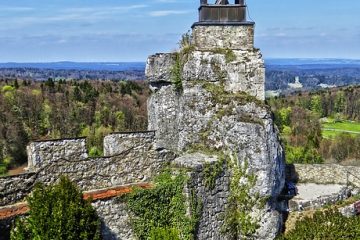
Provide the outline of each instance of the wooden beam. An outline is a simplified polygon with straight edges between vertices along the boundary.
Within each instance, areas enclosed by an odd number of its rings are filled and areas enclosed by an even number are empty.
[[[85,199],[90,199],[93,201],[99,200],[103,200],[115,197],[124,195],[132,192],[134,188],[149,189],[153,187],[153,185],[149,183],[137,183],[139,184],[134,184],[118,186],[103,189],[95,190],[84,192],[83,197]],[[22,202],[17,204],[0,207],[0,220],[2,220],[21,215],[28,213],[30,209],[26,202]]]

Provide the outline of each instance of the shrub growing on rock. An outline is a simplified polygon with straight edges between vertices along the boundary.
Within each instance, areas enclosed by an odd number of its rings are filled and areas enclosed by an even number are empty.
[[[76,240],[81,239],[85,240],[92,239],[100,239],[100,222],[94,210],[89,201],[83,199],[82,194],[74,183],[65,177],[61,177],[60,182],[55,185],[47,187],[42,184],[38,184],[35,188],[32,194],[27,200],[30,208],[30,212],[28,217],[17,220],[14,227],[11,232],[11,240],[46,239],[72,239]]]
[[[307,217],[300,221],[296,223],[296,227],[285,235],[279,238],[283,240],[299,240],[322,239],[360,239],[360,217],[350,217],[348,218],[344,216],[336,209],[330,209],[323,211],[318,211],[311,217]]]

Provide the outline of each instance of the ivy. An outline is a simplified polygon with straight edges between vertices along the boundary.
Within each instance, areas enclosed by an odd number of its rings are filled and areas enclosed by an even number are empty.
[[[196,197],[195,193],[191,192],[191,197],[189,207],[186,203],[186,196],[182,193],[187,182],[187,176],[182,172],[173,175],[170,171],[166,171],[155,178],[155,187],[152,189],[136,189],[130,194],[121,199],[126,202],[129,209],[132,214],[131,220],[133,229],[138,239],[182,239],[187,240],[194,239],[199,218],[201,212],[202,204]],[[191,216],[186,213],[189,208],[191,212]]]
[[[242,167],[235,158],[235,160],[228,159],[227,164],[232,172],[232,176],[230,182],[230,194],[228,198],[228,204],[225,212],[224,223],[221,231],[232,239],[237,239],[242,238],[251,239],[259,227],[259,221],[258,217],[254,217],[252,214],[255,209],[263,208],[268,198],[261,197],[259,193],[253,193],[252,190],[256,183],[257,179],[256,175],[252,173],[248,173],[248,164],[247,160]]]
[[[224,172],[225,158],[221,157],[217,162],[213,163],[206,163],[204,169],[204,173],[205,185],[208,189],[212,190],[214,189],[216,185],[216,181],[221,175]]]
[[[177,92],[182,92],[183,88],[182,83],[182,76],[183,64],[181,58],[181,54],[179,53],[175,53],[175,62],[173,66],[172,67],[171,72],[172,82]]]

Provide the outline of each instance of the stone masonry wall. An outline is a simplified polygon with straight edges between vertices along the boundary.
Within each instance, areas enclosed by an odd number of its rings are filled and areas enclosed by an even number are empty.
[[[193,43],[197,48],[202,50],[218,48],[239,49],[252,49],[254,45],[254,24],[245,24],[243,25],[234,25],[204,26],[198,25],[193,27]]]
[[[51,164],[52,161],[60,159],[75,160],[85,159],[88,157],[87,152],[86,146],[86,142],[85,138],[78,138],[74,139],[63,139],[47,141],[36,141],[31,143],[27,146],[28,162],[28,167],[29,171],[35,171],[41,168],[45,165]]]
[[[103,239],[110,240],[124,240],[135,239],[134,234],[132,230],[128,212],[126,204],[120,202],[115,198],[110,199],[100,200],[91,203],[96,210],[102,222],[102,235]]]
[[[209,156],[202,154],[188,154],[174,160],[173,164],[178,167],[190,169],[189,173],[190,179],[188,183],[187,195],[191,196],[190,189],[194,189],[196,198],[201,200],[203,205],[198,227],[199,230],[195,239],[203,240],[212,239],[227,239],[221,232],[221,229],[224,222],[223,217],[229,193],[230,176],[229,172],[224,169],[224,172],[216,179],[216,183],[214,189],[209,189],[205,184],[205,178],[203,170],[204,170],[205,164],[215,164],[219,159],[215,156]]]
[[[36,182],[42,182],[48,184],[54,183],[62,175],[66,175],[73,181],[83,190],[99,189],[119,185],[148,181],[162,169],[164,165],[170,162],[174,158],[174,154],[164,149],[159,149],[149,134],[141,141],[139,137],[137,142],[133,142],[132,146],[118,147],[123,150],[112,156],[96,158],[84,158],[84,153],[80,147],[80,151],[72,151],[72,153],[78,152],[78,155],[74,154],[68,155],[68,151],[63,150],[65,144],[71,149],[75,149],[75,147],[71,147],[67,139],[63,144],[59,140],[32,143],[30,149],[35,149],[35,152],[30,153],[32,157],[28,160],[36,159],[35,171],[28,174],[0,178],[0,206],[11,204],[23,200],[26,195],[29,194]],[[125,135],[120,133],[118,137],[114,133],[107,141],[104,148],[111,149],[112,139],[124,139]],[[130,136],[130,143],[134,138],[134,134]],[[73,146],[78,146],[79,142],[75,141]],[[49,149],[49,155],[46,154],[46,149]],[[79,140],[81,145],[83,140]]]
[[[352,166],[343,166],[335,164],[296,164],[292,165],[287,165],[286,169],[286,173],[287,179],[292,181],[299,182],[308,182],[322,184],[335,184],[346,185],[351,184],[358,188],[360,187],[360,167]]]

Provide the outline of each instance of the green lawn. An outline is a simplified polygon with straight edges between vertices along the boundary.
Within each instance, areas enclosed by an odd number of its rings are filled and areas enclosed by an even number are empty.
[[[360,133],[360,123],[358,122],[342,121],[344,122],[328,123],[323,123],[322,126],[323,130],[322,132],[324,137],[327,138],[331,138],[338,135],[342,133],[346,133],[346,132],[354,136],[359,135]]]

